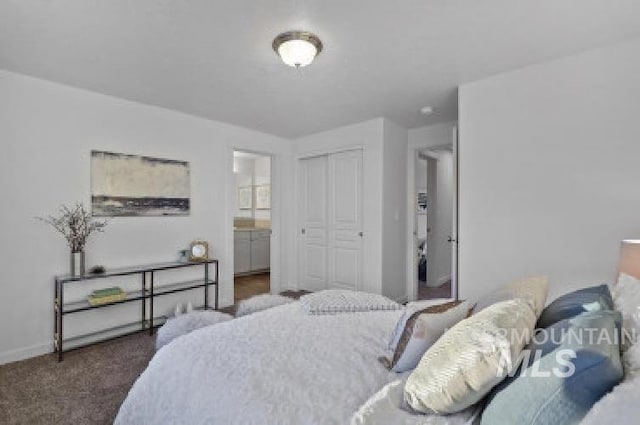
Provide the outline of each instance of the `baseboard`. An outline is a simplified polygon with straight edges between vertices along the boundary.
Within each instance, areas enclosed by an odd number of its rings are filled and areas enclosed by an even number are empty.
[[[0,365],[27,359],[38,356],[51,353],[53,350],[53,342],[39,344],[28,347],[2,352],[0,354]]]

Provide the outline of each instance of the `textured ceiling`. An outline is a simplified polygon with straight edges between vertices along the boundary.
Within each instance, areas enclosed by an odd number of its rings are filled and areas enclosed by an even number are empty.
[[[457,118],[456,87],[461,83],[640,35],[640,1],[634,0],[311,0],[225,0],[1,0],[0,5],[0,68],[288,137],[295,137],[383,115],[409,128]],[[283,65],[271,49],[271,40],[280,32],[293,29],[310,30],[321,38],[326,48],[312,65],[299,71]],[[418,114],[419,107],[432,105],[436,112],[428,118]]]

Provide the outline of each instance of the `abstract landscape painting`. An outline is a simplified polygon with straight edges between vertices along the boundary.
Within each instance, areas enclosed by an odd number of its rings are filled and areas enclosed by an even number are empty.
[[[97,216],[165,216],[188,215],[190,211],[190,168],[188,162],[117,153],[98,151],[91,151],[91,167],[92,215]]]

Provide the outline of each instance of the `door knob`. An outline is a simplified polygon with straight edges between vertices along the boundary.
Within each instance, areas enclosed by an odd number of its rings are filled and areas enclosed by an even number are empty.
[[[457,242],[455,238],[454,240],[450,235],[448,238],[448,242]]]
[[[358,234],[359,237],[363,237],[363,233],[361,230]]]
[[[306,233],[306,229],[304,228],[301,229],[301,234],[305,235]]]

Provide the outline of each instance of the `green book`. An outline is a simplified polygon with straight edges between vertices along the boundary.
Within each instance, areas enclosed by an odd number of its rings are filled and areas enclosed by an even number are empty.
[[[98,290],[93,291],[91,294],[92,297],[96,298],[109,296],[118,295],[124,292],[121,288],[117,287],[109,287],[111,288],[106,288]]]

